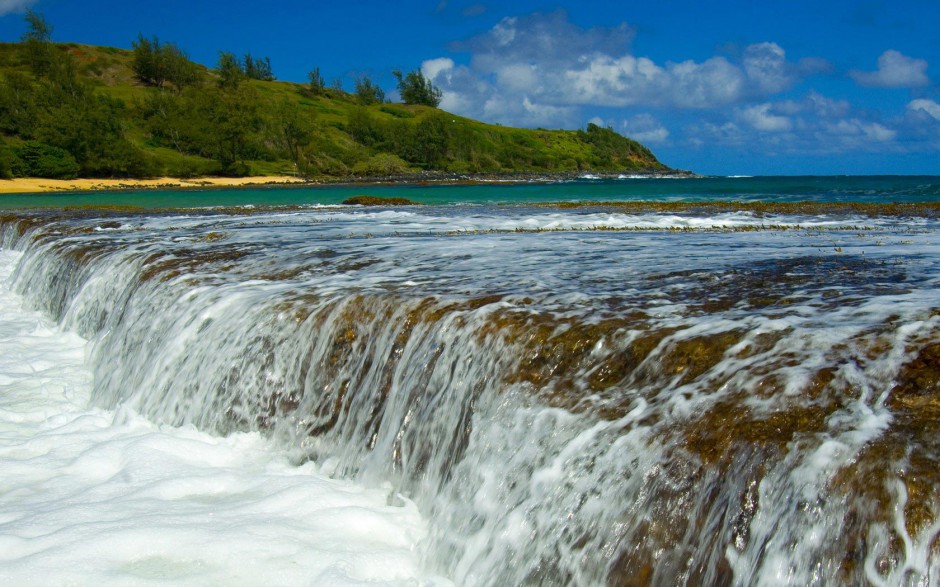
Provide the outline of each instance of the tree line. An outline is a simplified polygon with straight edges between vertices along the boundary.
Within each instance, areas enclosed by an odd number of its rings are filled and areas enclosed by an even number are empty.
[[[403,105],[389,103],[382,88],[365,75],[357,78],[352,92],[347,92],[337,80],[328,86],[317,66],[308,73],[308,84],[264,85],[275,80],[270,59],[221,51],[214,70],[193,63],[178,45],[141,35],[132,43],[129,61],[120,50],[98,49],[115,55],[116,68],[132,73],[138,89],[119,83],[106,88],[88,72],[102,67],[98,61],[80,61],[81,48],[52,43],[52,28],[38,13],[27,11],[28,29],[18,44],[5,47],[7,66],[0,77],[0,177],[128,177],[224,175],[283,172],[285,165],[302,176],[386,175],[425,169],[470,172],[535,169],[566,170],[627,164],[627,157],[653,157],[642,146],[606,129],[591,127],[574,135],[570,145],[554,150],[533,131],[490,127],[436,110],[416,108],[438,106],[443,94],[419,71],[393,71]],[[321,111],[334,112],[327,121],[320,118]]]
[[[247,80],[274,81],[270,58],[257,58],[248,53],[240,58],[229,52],[221,52],[214,72],[207,72],[192,61],[176,44],[141,35],[132,43],[132,71],[138,83],[156,89],[131,105],[101,93],[82,75],[74,57],[51,41],[53,28],[38,12],[26,12],[27,30],[21,39],[18,53],[30,72],[6,71],[0,80],[0,134],[17,139],[12,146],[0,143],[0,176],[32,176],[66,178],[85,176],[141,177],[170,171],[180,175],[220,174],[243,175],[250,172],[246,160],[290,160],[301,174],[318,171],[310,168],[309,146],[317,129],[314,117],[302,111],[295,100],[265,100]],[[328,91],[316,67],[310,74],[309,92],[317,96],[330,92],[363,105],[386,102],[384,91],[367,77],[357,78],[354,94],[348,95],[338,83]],[[150,144],[175,150],[185,158],[172,169],[163,169],[161,164],[127,137],[130,130],[139,126],[147,132]],[[415,94],[409,84],[433,87],[420,73],[413,73],[398,85],[406,103],[438,105],[440,92]],[[341,171],[349,171],[350,165],[333,163]],[[356,156],[338,158],[354,165]]]

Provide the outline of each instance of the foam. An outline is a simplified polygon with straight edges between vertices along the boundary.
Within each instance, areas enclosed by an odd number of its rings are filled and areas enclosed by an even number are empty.
[[[170,583],[177,585],[244,584],[412,585],[424,580],[446,585],[447,580],[423,577],[417,561],[417,545],[426,533],[425,523],[412,502],[396,498],[400,506],[388,505],[390,487],[368,488],[324,476],[313,462],[295,467],[285,454],[256,432],[217,437],[186,427],[158,426],[126,408],[113,411],[86,408],[92,377],[85,363],[86,341],[74,334],[59,331],[38,314],[19,309],[22,302],[8,290],[7,280],[20,254],[0,250],[0,445],[0,583],[10,585],[98,584],[127,585]]]

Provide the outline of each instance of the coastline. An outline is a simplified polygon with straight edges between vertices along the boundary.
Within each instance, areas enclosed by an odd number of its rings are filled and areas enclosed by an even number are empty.
[[[0,195],[35,193],[183,189],[232,188],[274,186],[367,185],[440,183],[464,184],[550,182],[583,179],[668,178],[689,178],[701,177],[691,172],[672,170],[668,171],[615,172],[521,172],[478,174],[464,174],[440,172],[423,172],[397,175],[379,176],[305,179],[291,176],[213,177],[178,178],[168,177],[145,179],[118,179],[80,178],[68,180],[37,178],[0,179]]]
[[[167,177],[148,179],[111,179],[81,178],[69,180],[33,178],[0,179],[0,194],[11,194],[96,191],[152,189],[173,189],[226,187],[231,188],[272,185],[287,185],[308,183],[305,179],[289,176],[259,176],[255,177],[232,178],[222,177],[201,177],[184,179]]]

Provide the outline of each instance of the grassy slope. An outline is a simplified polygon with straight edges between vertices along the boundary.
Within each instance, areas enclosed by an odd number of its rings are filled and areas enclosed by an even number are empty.
[[[595,171],[628,172],[649,171],[667,172],[671,169],[660,163],[646,147],[629,140],[616,145],[614,156],[599,157],[597,147],[584,140],[584,134],[577,131],[512,128],[489,124],[445,113],[458,132],[488,153],[493,172],[549,171],[554,172]],[[361,108],[353,95],[330,89],[322,96],[310,95],[302,84],[280,81],[267,82],[249,81],[261,96],[274,100],[285,99],[294,101],[315,120],[317,131],[314,141],[327,153],[339,150],[361,149],[366,156],[380,154],[377,149],[360,146],[346,131],[350,113]],[[131,68],[132,52],[123,49],[72,44],[58,44],[59,49],[69,52],[79,66],[79,71],[102,93],[120,100],[132,111],[153,90],[136,81]],[[174,169],[197,166],[202,158],[184,154],[153,142],[145,130],[132,122],[126,132],[129,139],[159,161],[162,167],[172,174]],[[416,125],[426,118],[442,111],[430,107],[399,104],[376,104],[365,108],[376,121],[399,121]],[[287,160],[249,161],[252,175],[294,174],[294,166]],[[29,74],[29,69],[19,61],[16,43],[0,43],[0,73],[13,69]],[[207,82],[214,77],[213,71],[200,65],[201,75]],[[452,166],[438,171],[462,172],[464,164],[456,161]],[[421,171],[419,167],[411,167],[408,171]]]

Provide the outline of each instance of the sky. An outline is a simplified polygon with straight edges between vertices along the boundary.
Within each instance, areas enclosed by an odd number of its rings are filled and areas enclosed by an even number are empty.
[[[139,34],[178,44],[193,60],[213,67],[221,50],[270,58],[277,79],[300,82],[316,66],[329,84],[338,79],[350,90],[357,76],[368,76],[397,100],[392,70],[420,70],[443,91],[442,108],[457,114],[508,126],[575,129],[599,123],[644,143],[668,166],[717,175],[872,174],[940,174],[940,0],[765,0],[728,0],[718,3],[695,0],[659,0],[652,2],[577,0],[496,2],[470,0],[328,1],[163,0],[155,3],[106,0],[0,0],[0,41],[17,41],[25,30],[24,11],[29,8],[42,14],[53,27],[53,40],[129,48]]]

